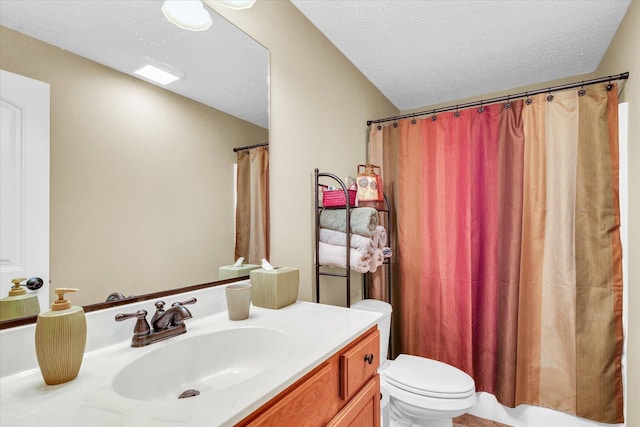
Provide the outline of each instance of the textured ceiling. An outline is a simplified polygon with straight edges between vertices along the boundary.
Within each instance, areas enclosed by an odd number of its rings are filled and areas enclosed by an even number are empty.
[[[534,1],[526,0],[471,1],[451,0],[291,0],[294,5],[341,50],[346,57],[400,110],[407,110],[595,71],[629,6],[631,0],[572,0]]]
[[[171,65],[186,73],[185,78],[168,85],[166,89],[264,127],[268,127],[268,50],[213,11],[208,9],[214,22],[208,31],[193,32],[180,29],[167,21],[161,11],[161,0],[76,0],[70,1],[48,0],[0,0],[0,24],[120,71],[132,75],[133,70],[144,63],[146,56]]]

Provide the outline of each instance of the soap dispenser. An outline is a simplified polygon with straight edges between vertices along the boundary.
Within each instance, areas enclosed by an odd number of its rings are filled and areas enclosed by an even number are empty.
[[[35,343],[37,358],[44,381],[49,385],[59,384],[73,380],[78,375],[84,354],[87,333],[85,313],[82,307],[71,305],[70,301],[64,298],[65,293],[78,291],[73,288],[57,288],[55,292],[59,298],[52,304],[51,311],[40,313],[37,319],[35,335]]]
[[[28,279],[24,278],[16,278],[12,280],[13,286],[10,290],[7,297],[0,299],[0,321],[2,321],[31,316],[37,315],[40,311],[39,301],[35,293],[29,293],[22,287],[21,283]]]

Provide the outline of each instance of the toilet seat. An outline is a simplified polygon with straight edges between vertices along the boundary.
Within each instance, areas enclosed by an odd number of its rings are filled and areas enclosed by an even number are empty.
[[[388,411],[391,419],[397,423],[435,426],[452,425],[452,419],[469,411],[477,402],[474,380],[470,376],[454,367],[434,360],[402,354],[394,360],[387,360],[392,308],[390,304],[376,300],[366,299],[351,305],[351,308],[379,313],[378,328],[380,332],[380,355],[381,363],[378,369],[380,375],[381,389],[387,390],[388,400]]]
[[[410,355],[401,354],[384,370],[384,378],[387,383],[403,391],[421,396],[439,399],[464,399],[475,394],[475,384],[472,378],[462,371],[454,367],[438,361]]]

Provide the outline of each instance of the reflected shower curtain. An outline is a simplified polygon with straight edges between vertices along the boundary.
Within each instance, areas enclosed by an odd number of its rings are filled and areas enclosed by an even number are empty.
[[[395,348],[402,352],[433,358],[458,367],[474,377],[477,390],[490,392],[504,405],[512,407],[525,403],[552,408],[593,420],[610,423],[623,421],[621,365],[622,339],[622,274],[618,194],[617,87],[608,92],[604,85],[587,86],[584,97],[576,91],[558,92],[550,102],[544,94],[531,98],[530,104],[521,100],[484,106],[484,112],[468,109],[418,120],[402,120],[395,126],[372,126],[369,149],[384,154],[385,190],[390,193],[396,217],[398,249],[394,253]]]
[[[259,147],[248,150],[242,150],[237,153],[237,189],[236,222],[235,258],[244,257],[245,263],[260,264],[262,258],[269,259],[270,242],[269,211],[269,158],[268,147]]]

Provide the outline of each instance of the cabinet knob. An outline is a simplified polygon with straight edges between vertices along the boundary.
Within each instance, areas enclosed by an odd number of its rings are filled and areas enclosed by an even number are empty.
[[[373,363],[374,359],[374,355],[370,353],[370,354],[365,355],[364,359],[370,366]]]

